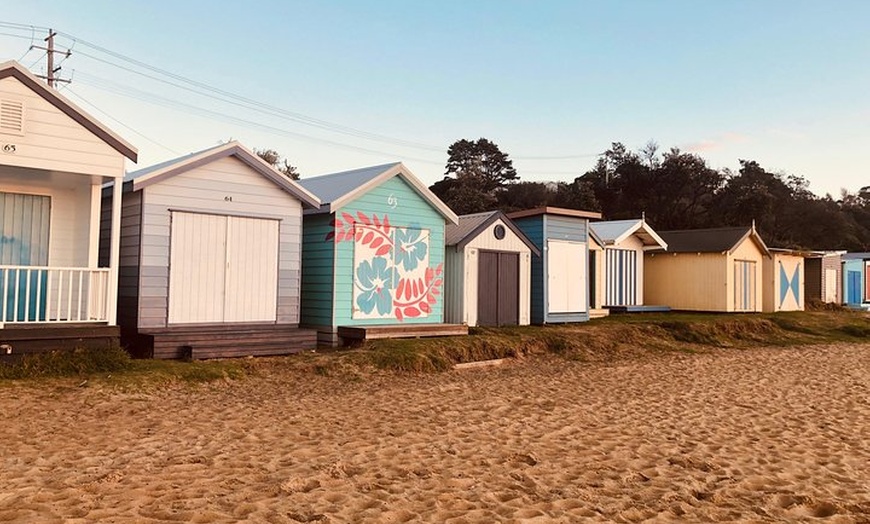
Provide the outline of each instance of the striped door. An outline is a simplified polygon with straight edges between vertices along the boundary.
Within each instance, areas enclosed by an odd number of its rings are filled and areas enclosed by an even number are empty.
[[[737,260],[734,264],[734,311],[743,312],[750,312],[756,310],[756,262]]]
[[[172,212],[170,251],[169,324],[262,321],[275,321],[277,312],[278,221],[271,220],[180,212]]]
[[[31,195],[0,192],[0,265],[15,266],[48,266],[50,218],[50,197],[41,195]],[[0,306],[0,322],[42,321],[46,319],[47,275],[46,270],[0,269],[0,298],[3,302]]]
[[[636,305],[637,289],[637,252],[633,250],[613,249],[606,249],[606,290],[605,305],[614,306]]]

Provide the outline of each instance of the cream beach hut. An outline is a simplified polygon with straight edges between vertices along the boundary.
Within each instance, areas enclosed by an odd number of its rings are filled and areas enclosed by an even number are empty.
[[[460,216],[458,225],[448,225],[446,232],[445,280],[445,321],[452,323],[464,323],[471,326],[529,325],[530,319],[531,259],[540,255],[538,248],[500,210]]]

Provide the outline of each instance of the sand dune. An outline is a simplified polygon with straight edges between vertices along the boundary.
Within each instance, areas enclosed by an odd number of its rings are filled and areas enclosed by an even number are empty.
[[[870,522],[870,345],[833,345],[812,347],[727,350],[696,355],[677,354],[607,363],[571,362],[556,358],[534,358],[497,367],[422,376],[373,375],[360,381],[292,372],[277,366],[259,378],[201,386],[177,386],[132,393],[104,387],[77,388],[75,382],[39,386],[1,385],[0,521],[7,522],[499,522],[785,521]]]

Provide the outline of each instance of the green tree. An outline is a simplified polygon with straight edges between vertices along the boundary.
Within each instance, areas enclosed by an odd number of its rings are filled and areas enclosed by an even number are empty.
[[[460,139],[453,143],[448,150],[449,157],[446,166],[444,179],[432,185],[430,189],[457,213],[464,214],[480,212],[495,209],[498,205],[499,192],[509,184],[519,178],[507,154],[503,153],[496,144],[484,138],[475,141]]]
[[[299,180],[300,175],[296,167],[290,164],[290,162],[286,159],[282,159],[281,155],[276,151],[272,149],[261,149],[263,150],[254,149],[254,153],[258,155],[262,159],[271,165],[277,170],[293,180]]]
[[[520,179],[507,154],[501,151],[496,144],[484,138],[480,138],[476,141],[461,139],[456,141],[448,148],[448,160],[446,165],[445,176],[453,176],[458,179],[473,181],[475,186],[487,193],[491,193],[509,183]]]

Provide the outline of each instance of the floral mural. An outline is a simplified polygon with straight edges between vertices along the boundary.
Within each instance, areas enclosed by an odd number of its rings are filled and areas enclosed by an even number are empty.
[[[387,214],[380,218],[374,213],[371,217],[359,211],[355,216],[345,212],[333,222],[334,230],[327,235],[326,240],[354,243],[353,319],[387,319],[424,318],[428,316],[441,293],[442,279],[442,266],[429,267],[430,243],[429,230],[416,227],[396,227],[390,224]]]

